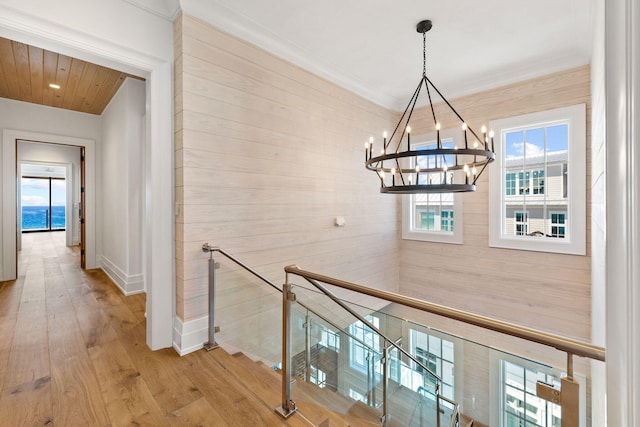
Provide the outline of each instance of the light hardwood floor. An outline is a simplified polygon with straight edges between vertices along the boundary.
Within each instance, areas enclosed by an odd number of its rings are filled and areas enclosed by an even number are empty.
[[[332,415],[308,404],[300,414],[283,421],[272,409],[279,403],[279,380],[275,373],[238,355],[232,356],[220,349],[208,352],[201,350],[180,358],[172,348],[153,352],[145,345],[145,295],[125,297],[101,270],[84,271],[79,268],[78,249],[64,247],[64,232],[25,234],[19,260],[19,280],[0,283],[0,426],[161,426],[165,425],[202,426],[358,425],[358,422]]]

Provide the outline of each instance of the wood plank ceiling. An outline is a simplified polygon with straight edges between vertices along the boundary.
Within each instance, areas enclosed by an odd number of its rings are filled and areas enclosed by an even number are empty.
[[[142,79],[139,77],[39,48],[0,37],[0,97],[98,115],[101,114],[127,77]],[[57,90],[48,85],[56,84],[61,87]]]

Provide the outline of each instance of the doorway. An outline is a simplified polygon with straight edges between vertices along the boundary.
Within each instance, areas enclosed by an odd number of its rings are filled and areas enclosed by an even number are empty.
[[[64,232],[61,240],[66,247],[79,246],[81,268],[85,268],[84,257],[84,250],[86,242],[83,228],[84,216],[84,202],[83,191],[85,177],[83,155],[84,147],[50,141],[38,141],[23,139],[18,139],[15,144],[16,152],[16,178],[18,183],[17,190],[16,229],[17,251],[22,250],[22,243],[25,233],[44,232]],[[22,258],[16,255],[16,261]]]

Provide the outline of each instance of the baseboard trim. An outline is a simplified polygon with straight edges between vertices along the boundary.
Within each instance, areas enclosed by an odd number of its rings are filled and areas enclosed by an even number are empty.
[[[142,274],[134,275],[128,275],[107,258],[105,256],[101,256],[101,260],[100,262],[101,268],[117,286],[125,296],[128,296],[143,293],[145,292],[144,277]]]
[[[176,317],[174,321],[173,336],[173,347],[180,356],[184,356],[185,355],[203,348],[204,343],[208,342],[208,316],[207,316],[185,322]]]

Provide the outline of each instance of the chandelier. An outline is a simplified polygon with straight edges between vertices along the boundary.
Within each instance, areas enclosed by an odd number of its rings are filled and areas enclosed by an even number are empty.
[[[365,167],[378,175],[381,193],[402,194],[430,193],[469,192],[475,191],[477,181],[487,165],[495,159],[493,131],[487,133],[486,127],[482,126],[481,137],[472,129],[429,79],[426,74],[426,34],[432,27],[431,20],[423,20],[417,24],[416,31],[423,34],[423,71],[421,80],[394,130],[389,138],[383,133],[382,148],[378,149],[379,155],[373,155],[375,141],[372,136],[365,145]],[[423,88],[426,89],[435,132],[435,142],[428,146],[412,146],[410,121],[418,98]],[[436,93],[460,121],[459,139],[460,143],[455,145],[448,140],[445,144],[440,136],[441,126],[437,119],[432,100],[432,89]]]

